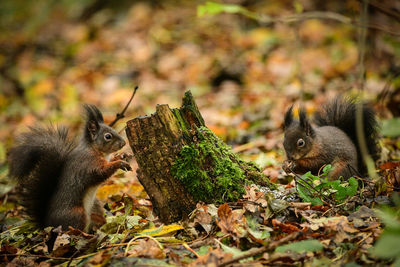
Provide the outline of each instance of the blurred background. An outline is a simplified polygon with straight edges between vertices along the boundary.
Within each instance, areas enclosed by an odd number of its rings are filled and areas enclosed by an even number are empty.
[[[4,162],[7,149],[11,146],[16,133],[26,130],[28,126],[44,122],[71,126],[73,134],[78,136],[83,102],[98,105],[109,123],[124,108],[136,84],[139,89],[123,120],[115,127],[121,131],[128,119],[154,112],[156,104],[168,104],[172,107],[179,107],[185,90],[191,90],[208,127],[245,157],[256,161],[272,177],[277,176],[283,156],[281,127],[284,113],[288,106],[301,100],[309,113],[333,96],[363,88],[366,98],[374,103],[382,119],[389,119],[400,114],[400,79],[396,77],[400,72],[400,1],[385,0],[379,1],[371,0],[367,11],[363,12],[363,1],[273,0],[264,1],[248,0],[228,0],[217,3],[202,1],[176,1],[38,0],[1,0],[0,8],[0,162]]]

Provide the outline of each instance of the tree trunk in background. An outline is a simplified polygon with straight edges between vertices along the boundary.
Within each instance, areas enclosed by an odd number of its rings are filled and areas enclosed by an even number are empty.
[[[244,182],[251,180],[266,185],[270,185],[268,181],[254,165],[242,161],[228,149],[226,145],[207,128],[195,102],[190,92],[186,92],[183,101],[182,107],[178,109],[170,109],[168,105],[157,105],[155,113],[149,116],[138,117],[128,121],[126,131],[129,142],[138,165],[137,176],[152,201],[154,210],[162,222],[169,223],[180,220],[189,214],[195,207],[197,201],[212,202],[220,202],[236,200],[244,193]]]

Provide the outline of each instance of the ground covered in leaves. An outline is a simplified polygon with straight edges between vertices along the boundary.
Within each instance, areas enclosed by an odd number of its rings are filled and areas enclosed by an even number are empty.
[[[223,5],[202,1],[145,1],[141,2],[88,0],[82,1],[31,1],[7,0],[0,3],[0,265],[17,266],[65,266],[124,265],[162,266],[293,265],[381,265],[400,264],[400,200],[393,197],[400,189],[400,78],[399,7],[388,0],[372,4],[363,22],[369,25],[364,42],[357,25],[362,13],[361,1],[244,1],[225,1],[236,5]],[[255,162],[278,188],[272,191],[257,185],[248,185],[238,201],[217,205],[199,203],[188,219],[169,225],[163,225],[153,213],[152,204],[136,178],[136,162],[132,161],[133,172],[118,173],[98,190],[97,197],[105,203],[107,223],[91,235],[72,228],[68,231],[50,228],[37,229],[28,221],[19,205],[13,182],[7,176],[6,150],[12,146],[15,135],[38,123],[68,124],[74,135],[79,135],[81,107],[83,103],[96,104],[104,113],[106,121],[111,121],[127,102],[135,85],[139,85],[139,90],[126,115],[115,127],[121,131],[128,119],[154,112],[156,104],[166,104],[178,108],[184,91],[191,90],[208,127],[244,159]],[[318,176],[293,177],[283,172],[280,165],[284,161],[282,124],[284,112],[290,105],[301,101],[310,115],[323,103],[338,94],[349,93],[360,87],[377,112],[381,126],[380,146],[382,150],[380,159],[376,162],[378,178],[356,177],[347,181],[329,182],[324,178],[329,166]],[[310,20],[306,15],[313,11],[329,12]],[[364,61],[360,64],[359,57],[365,49]],[[326,20],[333,14],[336,19]]]

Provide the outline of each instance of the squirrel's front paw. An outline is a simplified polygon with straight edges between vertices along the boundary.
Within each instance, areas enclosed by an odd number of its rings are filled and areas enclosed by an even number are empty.
[[[293,173],[293,169],[294,169],[296,165],[294,161],[290,160],[285,160],[283,163],[282,168],[287,174],[292,173]]]
[[[132,171],[132,170],[131,166],[127,162],[123,160],[119,160],[118,163],[119,161],[119,169],[121,169],[125,171]]]
[[[133,158],[133,154],[129,153],[127,153],[123,152],[125,153],[117,154],[113,157],[111,161],[122,160],[123,160],[127,162],[131,159]]]
[[[128,161],[132,159],[133,158],[133,154],[131,153],[125,153],[125,152],[120,155],[121,160]]]

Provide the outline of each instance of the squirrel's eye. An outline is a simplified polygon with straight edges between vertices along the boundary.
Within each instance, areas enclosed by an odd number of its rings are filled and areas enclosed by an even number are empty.
[[[104,135],[104,139],[108,141],[112,139],[112,134],[110,133],[105,133]]]
[[[300,138],[299,140],[298,138],[297,145],[299,147],[303,147],[305,145],[305,141],[304,140]]]

